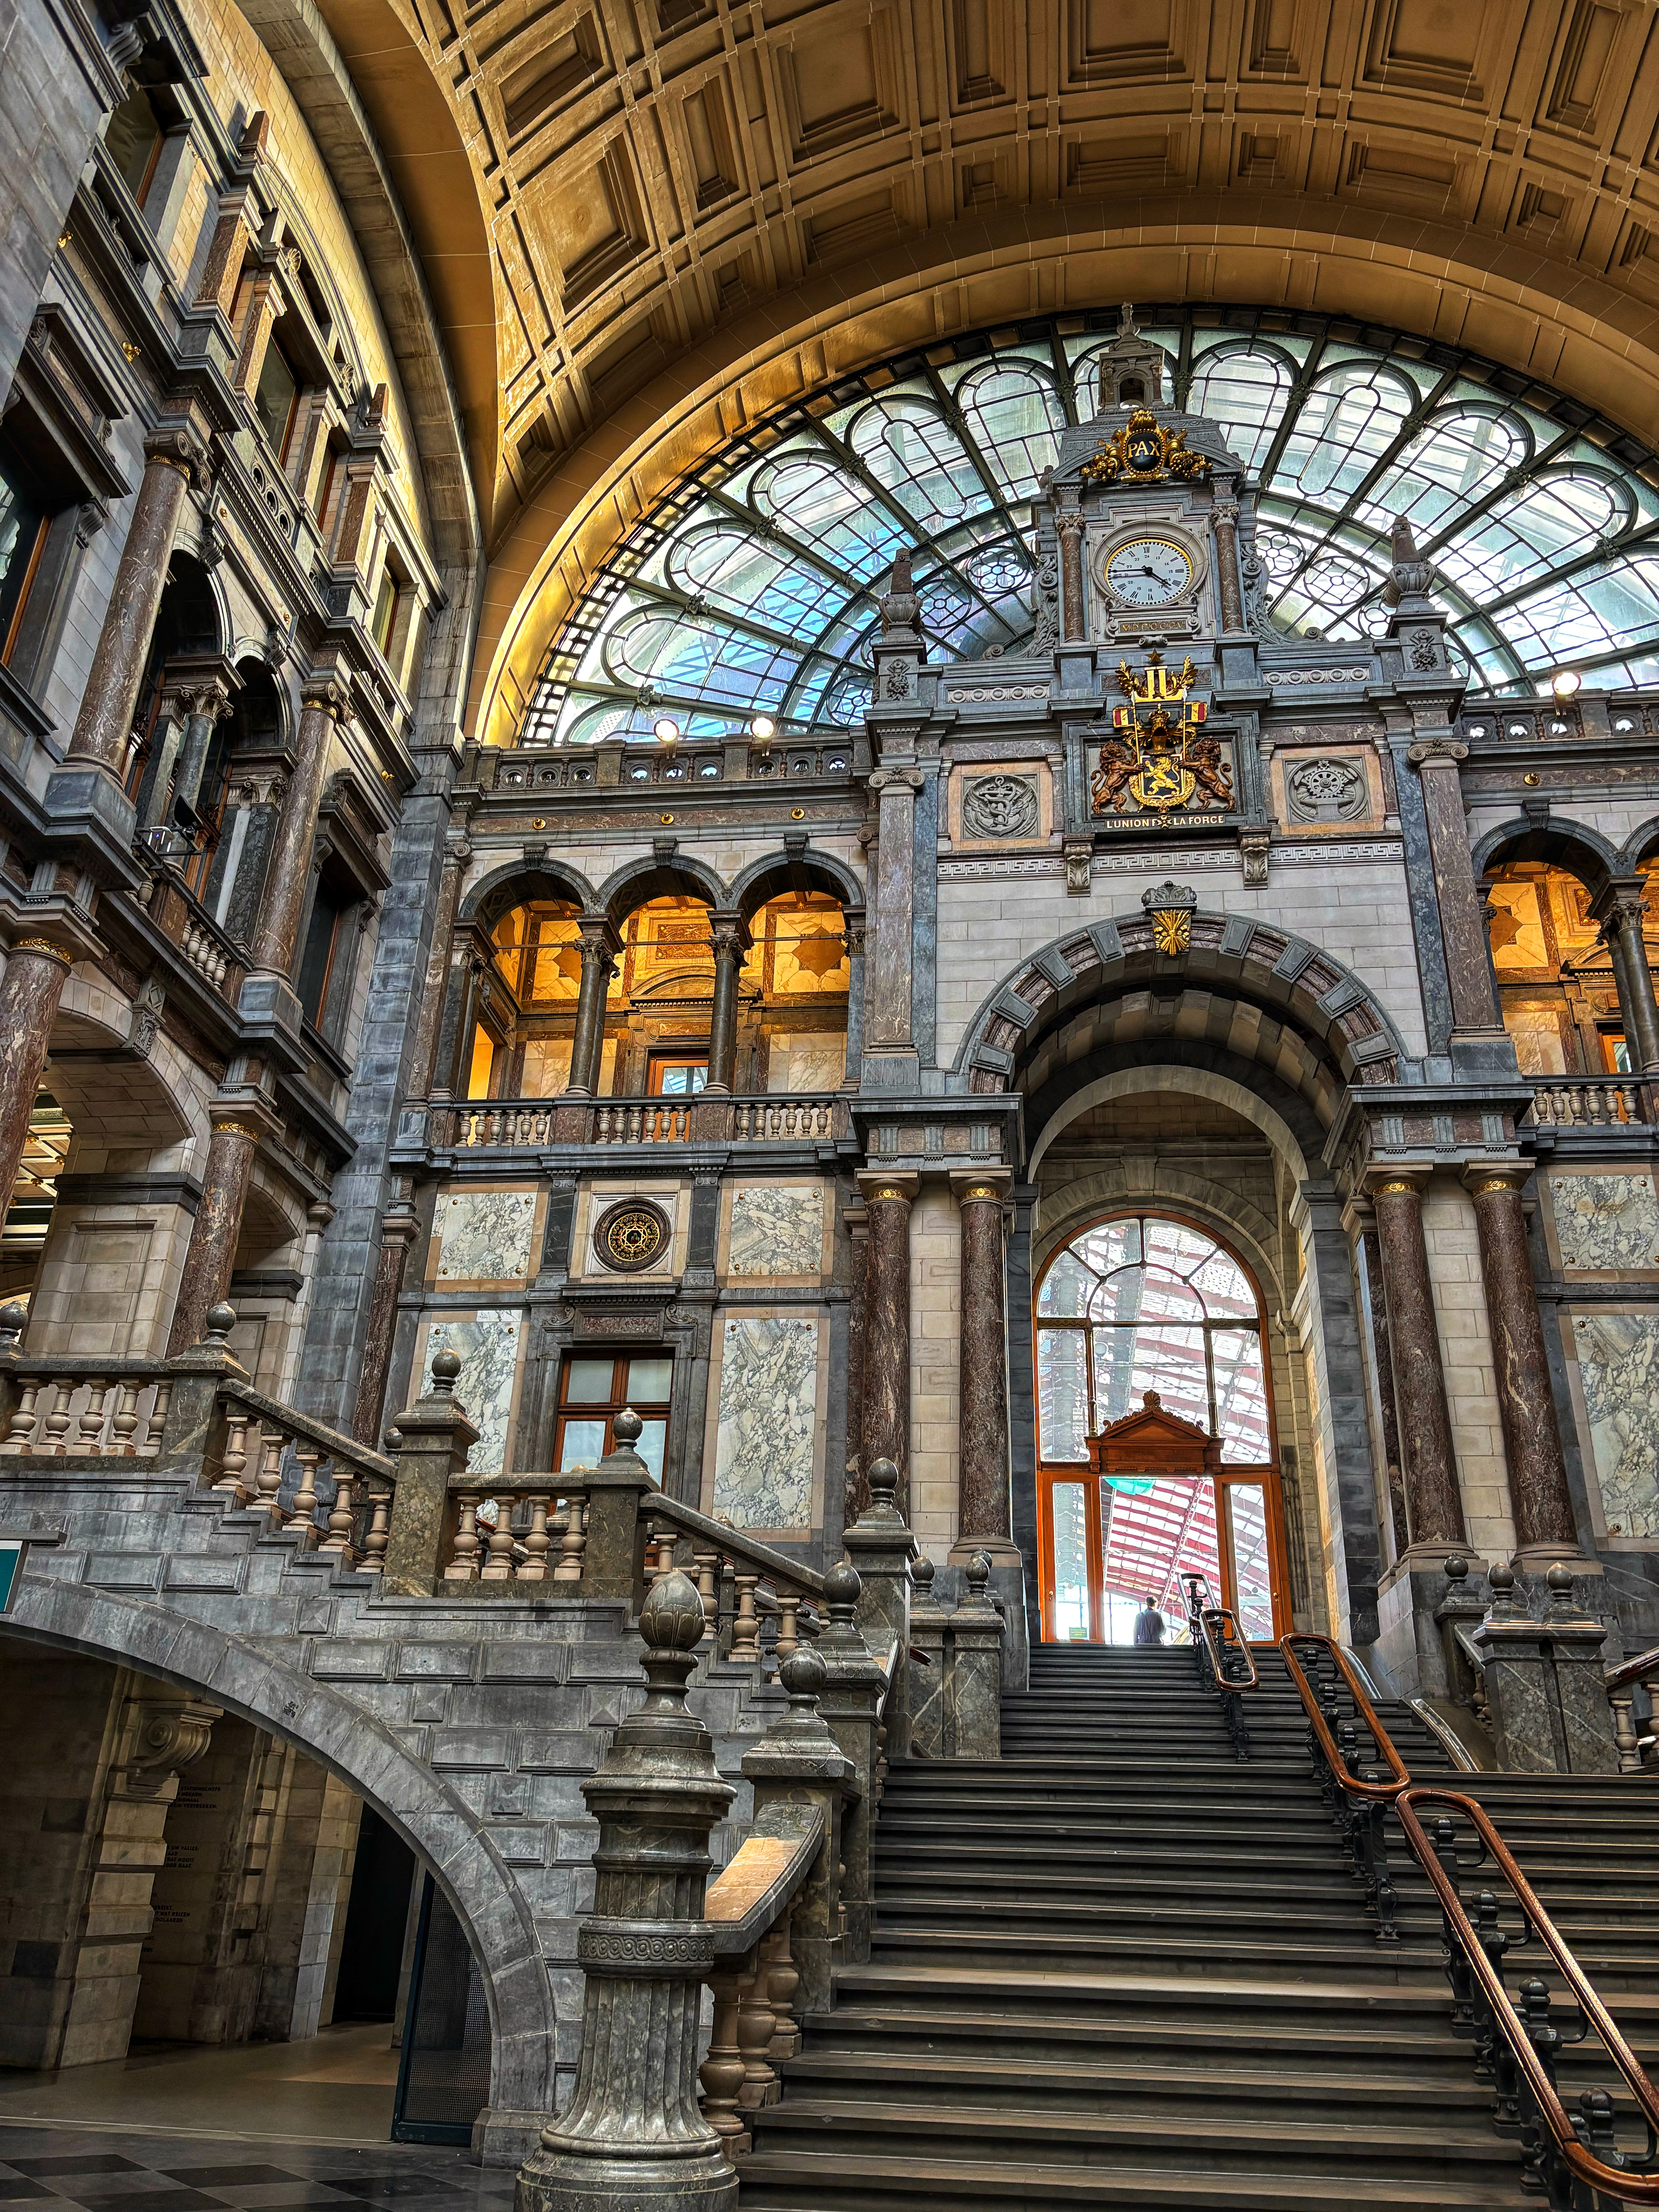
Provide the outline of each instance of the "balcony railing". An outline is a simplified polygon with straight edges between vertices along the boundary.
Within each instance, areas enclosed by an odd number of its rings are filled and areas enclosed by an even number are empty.
[[[660,1145],[694,1142],[792,1143],[832,1140],[848,1130],[847,1104],[841,1093],[737,1097],[701,1095],[687,1100],[655,1097],[477,1101],[454,1105],[410,1106],[404,1110],[400,1142],[422,1141],[434,1148],[462,1150],[543,1147],[550,1144],[590,1143],[616,1146]]]
[[[1644,1127],[1651,1125],[1652,1115],[1645,1085],[1633,1079],[1547,1079],[1537,1082],[1530,1115],[1534,1127]]]

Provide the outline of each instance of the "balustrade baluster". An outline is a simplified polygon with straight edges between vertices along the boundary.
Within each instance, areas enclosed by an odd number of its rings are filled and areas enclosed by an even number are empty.
[[[516,1494],[498,1494],[494,1498],[495,1519],[489,1526],[487,1553],[480,1573],[480,1579],[494,1582],[507,1581],[513,1579],[513,1538],[511,1524],[513,1508],[516,1502]]]
[[[1634,1689],[1629,1685],[1607,1692],[1613,1716],[1614,1744],[1620,1773],[1640,1771],[1639,1739],[1632,1720]]]
[[[76,1386],[73,1379],[59,1378],[54,1383],[54,1396],[46,1416],[43,1450],[52,1455],[65,1455],[67,1449],[64,1440],[70,1421],[70,1407]]]
[[[150,1421],[143,1434],[143,1442],[139,1446],[139,1457],[143,1460],[159,1460],[161,1456],[161,1434],[168,1423],[168,1407],[173,1404],[173,1376],[164,1376],[155,1387],[155,1401],[150,1407]]]
[[[20,1455],[31,1450],[37,1421],[37,1404],[42,1384],[38,1377],[26,1377],[20,1382],[18,1402],[13,1409],[5,1439],[0,1444],[0,1455]]]
[[[798,1614],[801,1600],[798,1593],[780,1589],[777,1592],[779,1621],[775,1640],[775,1655],[780,1668],[799,1648]]]
[[[1659,1677],[1643,1680],[1642,1686],[1649,1697],[1650,1708],[1647,1735],[1638,1741],[1638,1752],[1644,1759],[1650,1756],[1659,1746]]]
[[[1575,1084],[1567,1086],[1565,1093],[1570,1123],[1583,1124],[1588,1119],[1585,1109],[1583,1086]]]
[[[140,1380],[126,1379],[118,1383],[118,1402],[111,1420],[110,1452],[131,1456],[135,1452],[134,1436],[138,1425],[138,1403],[143,1385]]]
[[[768,1994],[768,1969],[758,1961],[758,1948],[751,1969],[744,1981],[736,2024],[737,2041],[744,2063],[744,2081],[738,2094],[739,2111],[753,2111],[775,2100],[779,2082],[768,2056],[776,2026]]]
[[[459,1519],[450,1562],[444,1570],[442,1580],[470,1581],[477,1577],[479,1540],[477,1534],[477,1514],[481,1494],[464,1494],[458,1498]]]
[[[793,1959],[791,1941],[793,1905],[785,1910],[760,1947],[766,1995],[773,2015],[774,2031],[767,2056],[773,2060],[787,2060],[799,2053],[802,2033],[791,2009],[800,1978]]]
[[[698,2071],[703,2091],[702,2112],[707,2123],[719,2134],[727,2157],[738,2155],[750,2148],[750,2138],[737,2110],[747,2069],[736,2037],[744,1978],[740,1972],[723,1972],[709,1978],[714,1998],[714,2019],[707,2057]]]
[[[547,1579],[549,1575],[548,1557],[550,1547],[548,1522],[548,1501],[544,1494],[531,1498],[531,1525],[525,1539],[526,1559],[518,1569],[518,1579],[522,1582],[535,1582]]]
[[[250,1418],[246,1413],[234,1407],[228,1413],[222,1477],[212,1486],[215,1492],[228,1494],[239,1508],[246,1500],[246,1493],[242,1477],[248,1459],[247,1442]]]
[[[1637,1088],[1634,1085],[1622,1085],[1618,1086],[1619,1098],[1623,1118],[1628,1123],[1637,1123],[1639,1119],[1639,1101]]]
[[[365,1539],[361,1568],[366,1572],[378,1574],[383,1571],[386,1553],[389,1543],[390,1517],[392,1493],[384,1489],[372,1492],[370,1498],[370,1523]]]
[[[560,1554],[551,1578],[556,1583],[574,1583],[581,1580],[582,1561],[586,1542],[584,1499],[577,1495],[568,1499],[565,1504],[566,1523],[560,1535]]]
[[[280,1503],[281,1462],[288,1438],[280,1431],[261,1429],[262,1456],[257,1477],[257,1495],[254,1503],[267,1510],[271,1528],[283,1527],[288,1517]]]
[[[693,1555],[695,1577],[704,1612],[703,1643],[712,1642],[716,1638],[718,1629],[720,1554],[706,1550],[695,1550]]]
[[[295,1442],[295,1458],[300,1468],[300,1480],[295,1494],[293,1520],[302,1530],[304,1548],[312,1549],[317,1541],[313,1517],[318,1503],[315,1484],[317,1467],[323,1455],[319,1448],[307,1442]]]
[[[335,1499],[328,1512],[326,1534],[318,1549],[339,1554],[342,1565],[349,1568],[355,1564],[353,1506],[354,1474],[350,1469],[335,1464]]]
[[[105,1409],[110,1387],[109,1379],[102,1377],[88,1377],[86,1383],[87,1396],[77,1420],[78,1435],[76,1442],[68,1448],[68,1455],[85,1456],[100,1452]]]
[[[756,1607],[755,1595],[760,1577],[735,1571],[733,1578],[737,1595],[737,1610],[730,1656],[735,1660],[753,1662],[760,1658],[758,1635],[759,1622]]]

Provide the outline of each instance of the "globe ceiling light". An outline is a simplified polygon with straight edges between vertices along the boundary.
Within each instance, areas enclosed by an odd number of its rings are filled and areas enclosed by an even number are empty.
[[[659,740],[666,744],[678,741],[681,735],[680,724],[672,717],[665,716],[657,720],[654,725],[654,734]]]
[[[1551,688],[1556,698],[1565,700],[1572,697],[1581,689],[1583,679],[1579,672],[1572,669],[1560,668],[1553,672],[1551,679]]]
[[[751,736],[763,744],[769,742],[775,733],[776,724],[771,717],[763,714],[758,714],[751,718],[749,726]]]

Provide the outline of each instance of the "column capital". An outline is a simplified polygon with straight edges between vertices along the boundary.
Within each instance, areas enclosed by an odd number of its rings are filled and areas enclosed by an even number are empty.
[[[1491,1162],[1468,1164],[1462,1170],[1461,1179],[1473,1198],[1507,1191],[1521,1192],[1534,1173],[1533,1164],[1517,1161],[1513,1163]]]
[[[208,449],[191,426],[177,422],[163,422],[149,434],[143,442],[146,465],[161,465],[178,471],[198,491],[209,489],[212,480],[212,468]]]
[[[1632,924],[1639,931],[1648,908],[1645,881],[1639,876],[1610,878],[1591,900],[1589,916],[1601,926],[1604,931],[1620,931]]]
[[[1449,735],[1433,737],[1412,744],[1407,750],[1407,760],[1420,770],[1429,768],[1454,768],[1467,757],[1469,750],[1468,744]]]
[[[1420,1197],[1435,1170],[1425,1164],[1395,1164],[1368,1166],[1364,1172],[1362,1188],[1366,1195],[1374,1200],[1379,1196],[1407,1194]]]
[[[924,779],[920,770],[908,766],[878,769],[868,778],[868,788],[879,797],[890,790],[903,790],[913,794],[921,789]]]
[[[873,1170],[856,1170],[855,1177],[866,1204],[881,1200],[902,1200],[908,1203],[913,1201],[920,1190],[921,1178],[919,1172]]]
[[[1012,1190],[1012,1169],[953,1168],[949,1172],[949,1181],[958,1206],[973,1200],[994,1200],[1000,1206],[1006,1203]]]
[[[338,671],[330,670],[313,672],[305,681],[301,690],[303,711],[324,714],[337,723],[349,719],[351,707],[349,687]]]

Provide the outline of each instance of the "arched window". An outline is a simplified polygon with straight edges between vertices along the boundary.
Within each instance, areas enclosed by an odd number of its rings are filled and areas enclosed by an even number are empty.
[[[1231,1606],[1247,1637],[1263,1640],[1275,1634],[1279,1515],[1270,1395],[1260,1297],[1248,1271],[1207,1232],[1170,1218],[1133,1213],[1096,1222],[1077,1233],[1049,1259],[1036,1290],[1034,1327],[1045,1636],[1060,1640],[1132,1641],[1136,1620],[1148,1605],[1163,1615],[1170,1638],[1182,1634],[1181,1576],[1201,1573],[1216,1601]]]

